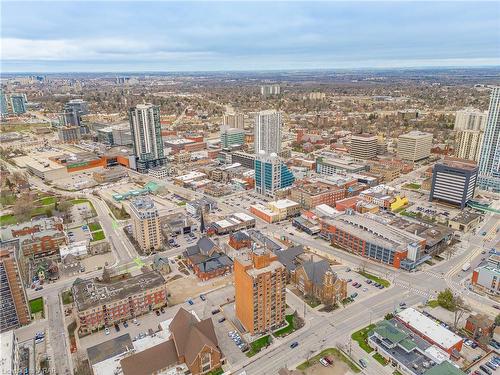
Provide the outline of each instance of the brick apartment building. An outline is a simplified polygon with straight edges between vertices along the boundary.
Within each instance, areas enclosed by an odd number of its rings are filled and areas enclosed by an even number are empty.
[[[311,209],[321,204],[326,204],[334,207],[336,202],[344,198],[346,192],[344,188],[319,181],[305,180],[300,180],[295,183],[290,196],[291,200],[299,203],[303,209]]]
[[[0,235],[2,244],[8,243],[17,244],[21,250],[23,257],[31,257],[38,258],[46,256],[58,254],[60,246],[67,243],[67,238],[63,230],[63,223],[61,218],[54,217],[52,218],[43,218],[24,223],[9,226],[1,230]]]
[[[284,324],[285,320],[286,298],[286,271],[284,266],[277,260],[277,256],[273,253],[262,249],[258,249],[247,254],[241,254],[235,261],[234,281],[235,285],[235,302],[236,316],[246,330],[253,334],[264,332],[278,327]]]
[[[139,275],[115,281],[96,281],[92,279],[85,280],[77,279],[71,288],[76,307],[79,332],[83,334],[90,333],[95,330],[142,315],[167,304],[167,289],[164,278],[159,272],[149,271]]]

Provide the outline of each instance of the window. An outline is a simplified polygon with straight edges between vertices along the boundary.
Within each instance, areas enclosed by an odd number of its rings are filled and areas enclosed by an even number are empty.
[[[210,370],[212,366],[211,365],[211,354],[208,352],[204,352],[206,353],[202,353],[201,360],[201,362],[202,372],[206,372]]]

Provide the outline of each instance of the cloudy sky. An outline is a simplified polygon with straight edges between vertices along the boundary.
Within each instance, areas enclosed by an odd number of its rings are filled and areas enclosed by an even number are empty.
[[[145,71],[304,69],[333,68],[500,65],[500,6],[498,2],[420,2],[394,1],[390,2],[360,1],[343,2],[325,1],[320,2],[212,1],[197,2],[145,1],[76,1],[2,2],[1,23],[1,52],[3,72],[35,71],[39,72],[102,71]]]

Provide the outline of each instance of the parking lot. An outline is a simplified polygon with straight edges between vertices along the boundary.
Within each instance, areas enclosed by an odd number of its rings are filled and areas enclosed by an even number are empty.
[[[474,375],[483,375],[488,374],[486,375],[496,374],[500,372],[500,356],[494,352],[491,353],[479,361],[478,363],[471,367],[469,374]]]
[[[375,283],[363,276],[352,270],[347,266],[333,266],[332,269],[337,273],[339,277],[347,281],[347,295],[353,297],[354,302],[362,298],[368,297],[383,291],[384,287],[377,287]]]

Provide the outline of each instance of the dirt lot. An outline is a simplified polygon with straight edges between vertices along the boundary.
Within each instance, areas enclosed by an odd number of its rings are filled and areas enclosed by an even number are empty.
[[[347,365],[343,362],[339,361],[335,361],[333,365],[326,367],[318,363],[309,368],[304,370],[304,374],[309,375],[347,375],[353,374]]]
[[[181,278],[167,283],[169,291],[171,295],[169,299],[169,304],[172,305],[183,303],[189,298],[209,291],[222,286],[232,284],[232,275],[222,277],[218,277],[208,281],[204,282],[199,281],[195,275],[188,277]]]

